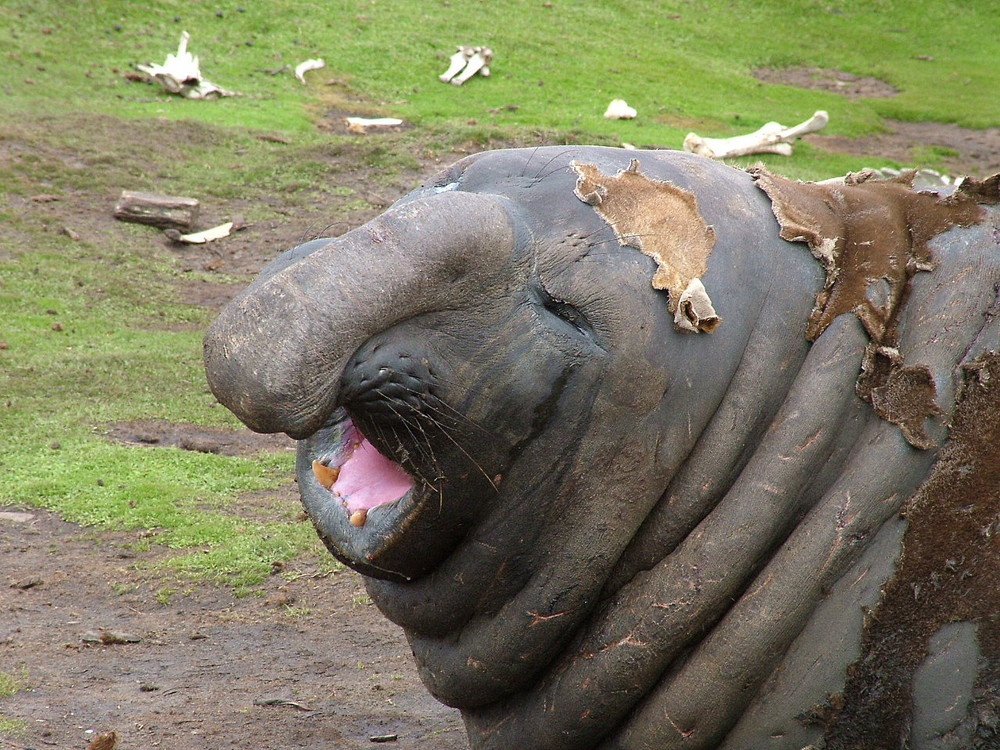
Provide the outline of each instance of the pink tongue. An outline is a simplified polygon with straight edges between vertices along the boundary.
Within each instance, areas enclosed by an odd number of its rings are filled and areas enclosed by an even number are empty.
[[[340,467],[340,473],[331,490],[346,504],[349,514],[361,509],[367,510],[376,506],[392,502],[401,498],[414,486],[414,482],[398,465],[381,455],[367,439],[362,438],[361,442],[348,459]]]

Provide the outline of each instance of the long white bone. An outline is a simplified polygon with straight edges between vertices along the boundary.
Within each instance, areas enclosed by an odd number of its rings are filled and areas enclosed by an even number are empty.
[[[304,72],[305,73],[312,70],[322,69],[325,65],[324,59],[308,59],[297,65],[294,71],[294,75],[301,83],[305,84]]]
[[[455,53],[450,57],[449,68],[438,78],[443,82],[448,82],[464,68],[473,54],[473,48],[468,46],[458,46]]]
[[[463,71],[457,76],[451,79],[451,83],[455,85],[461,85],[478,72],[485,76],[489,76],[489,69],[487,66],[491,60],[493,55],[492,50],[488,47],[475,47],[473,53]]]
[[[723,159],[758,153],[772,153],[789,156],[793,150],[792,143],[803,135],[820,130],[827,125],[829,118],[826,111],[820,110],[814,113],[812,117],[796,126],[788,128],[776,122],[769,122],[753,133],[724,139],[705,138],[690,132],[684,140],[683,147],[685,151],[712,158]]]

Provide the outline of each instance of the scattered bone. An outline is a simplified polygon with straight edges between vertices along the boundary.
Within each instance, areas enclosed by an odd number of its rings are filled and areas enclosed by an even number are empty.
[[[376,128],[398,126],[403,124],[403,120],[396,118],[375,118],[347,117],[346,120],[349,132],[360,134],[365,134],[369,128]]]
[[[443,74],[439,75],[439,79],[443,82],[450,82],[467,64],[473,53],[473,48],[468,46],[458,46],[455,53],[449,58],[449,67]]]
[[[234,222],[231,221],[199,232],[179,235],[170,238],[175,241],[187,244],[203,244],[229,236],[234,227]]]
[[[191,228],[198,216],[199,202],[192,198],[154,194],[132,191],[123,191],[114,210],[114,217],[122,221],[146,224],[162,228],[170,228],[186,230]]]
[[[294,75],[301,83],[305,84],[304,72],[305,73],[312,70],[316,70],[325,67],[325,61],[322,59],[309,59],[297,65],[294,71]]]
[[[627,104],[625,100],[621,99],[615,99],[610,102],[603,116],[608,119],[631,119],[637,117],[637,110]]]
[[[690,132],[684,140],[683,147],[685,151],[716,159],[723,159],[758,153],[771,153],[788,156],[792,154],[793,148],[792,143],[803,135],[818,131],[827,125],[829,118],[825,111],[819,109],[812,117],[796,126],[788,128],[776,122],[769,122],[753,133],[724,139],[705,138]]]
[[[314,459],[312,465],[312,469],[315,477],[321,486],[329,490],[336,481],[339,475],[339,469],[328,466]]]
[[[353,512],[349,518],[350,524],[356,527],[363,527],[367,518],[367,509],[360,509]]]
[[[138,69],[155,79],[167,92],[193,99],[214,99],[227,96],[238,96],[236,92],[228,91],[202,78],[198,58],[187,51],[187,47],[190,36],[188,32],[183,31],[176,54],[168,54],[165,63],[161,65],[154,63],[136,65]]]
[[[443,82],[449,82],[455,85],[461,85],[476,73],[487,78],[490,74],[489,64],[492,60],[493,52],[491,48],[483,46],[458,46],[455,53],[451,56],[448,69],[438,77]]]

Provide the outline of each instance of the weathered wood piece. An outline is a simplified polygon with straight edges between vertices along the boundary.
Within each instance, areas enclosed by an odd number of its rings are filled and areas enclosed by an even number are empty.
[[[161,195],[127,190],[122,192],[113,214],[116,219],[129,222],[146,224],[162,228],[190,229],[197,219],[200,206],[198,199],[183,197]]]

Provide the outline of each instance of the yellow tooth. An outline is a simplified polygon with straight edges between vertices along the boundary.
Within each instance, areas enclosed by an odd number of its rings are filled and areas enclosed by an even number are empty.
[[[323,464],[315,460],[312,463],[312,468],[314,475],[319,483],[325,488],[329,490],[336,481],[339,475],[339,469],[330,467]]]
[[[349,520],[350,524],[356,527],[360,527],[364,526],[367,516],[367,509],[360,509],[351,514]]]

